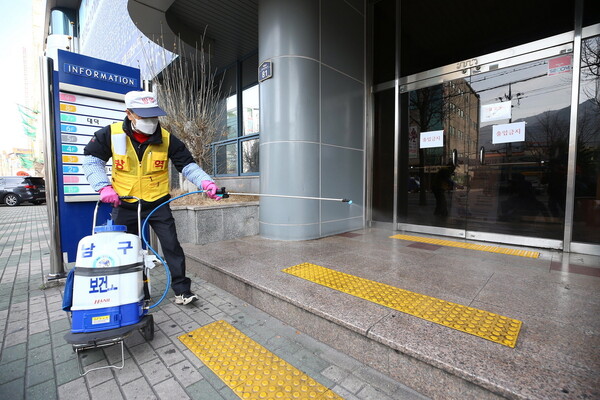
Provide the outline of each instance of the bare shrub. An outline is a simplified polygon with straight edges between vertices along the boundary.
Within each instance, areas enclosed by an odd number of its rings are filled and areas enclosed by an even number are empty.
[[[149,55],[145,54],[147,65],[153,76],[153,91],[157,96],[161,107],[166,111],[167,115],[160,118],[161,126],[181,139],[186,145],[199,165],[210,174],[212,170],[212,158],[210,144],[223,133],[225,124],[223,123],[225,116],[219,109],[219,101],[221,97],[221,81],[216,80],[216,72],[211,69],[210,58],[204,47],[204,34],[200,41],[194,49],[184,45],[180,37],[175,44],[175,49],[179,55],[173,55],[162,46],[162,65],[168,65],[161,71],[157,71],[155,59]]]

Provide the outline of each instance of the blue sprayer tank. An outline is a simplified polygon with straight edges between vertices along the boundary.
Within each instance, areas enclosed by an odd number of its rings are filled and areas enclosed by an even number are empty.
[[[94,234],[81,239],[78,245],[73,284],[72,321],[72,333],[79,333],[100,331],[117,328],[137,323],[147,311],[144,306],[143,271],[144,265],[140,236],[126,233],[126,227],[122,225],[115,225],[109,220],[106,225],[94,227]]]

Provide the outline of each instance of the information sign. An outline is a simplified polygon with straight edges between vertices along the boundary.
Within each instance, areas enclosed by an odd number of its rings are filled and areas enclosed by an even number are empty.
[[[259,67],[259,82],[261,82],[267,79],[272,78],[273,71],[272,66],[272,61],[267,60],[269,61],[264,61]]]
[[[97,130],[112,123],[122,121],[125,116],[125,106],[123,102],[92,97],[79,94],[60,92],[59,96],[60,102],[60,119],[61,145],[60,149],[62,162],[64,197],[67,202],[90,200],[82,195],[96,195],[96,191],[89,185],[83,173],[82,166],[84,148]],[[111,166],[107,165],[107,172],[110,177]]]
[[[141,90],[140,71],[138,69],[74,53],[58,50],[57,71],[53,73],[53,110],[55,138],[53,151],[56,164],[52,166],[55,177],[57,209],[60,231],[60,246],[64,261],[69,263],[75,261],[79,240],[92,232],[92,220],[99,195],[88,184],[82,169],[84,148],[96,131],[107,125],[121,121],[125,118],[124,94],[133,90]],[[97,223],[101,225],[107,222],[112,207],[103,204],[98,211]],[[111,169],[109,164],[106,171],[110,175]]]

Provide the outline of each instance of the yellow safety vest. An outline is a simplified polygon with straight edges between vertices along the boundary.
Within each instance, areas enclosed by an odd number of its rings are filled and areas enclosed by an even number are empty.
[[[146,147],[141,161],[139,161],[131,140],[122,129],[122,122],[111,124],[111,146],[113,162],[112,171],[112,186],[120,196],[134,196],[149,202],[156,201],[169,193],[168,163],[168,151],[170,139],[169,132],[161,128],[162,138],[162,144],[150,144]],[[130,202],[134,202],[137,200],[124,200]]]

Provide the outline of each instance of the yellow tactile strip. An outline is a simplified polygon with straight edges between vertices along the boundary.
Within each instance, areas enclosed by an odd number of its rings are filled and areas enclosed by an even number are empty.
[[[408,314],[498,343],[514,348],[518,337],[522,322],[511,318],[412,292],[381,283],[362,278],[306,262],[283,270],[282,271],[307,280],[393,309]]]
[[[242,399],[344,399],[282,359],[278,357],[225,321],[217,321],[180,336],[179,339],[238,396]]]
[[[442,246],[462,248],[473,250],[483,251],[503,254],[533,258],[539,258],[540,253],[535,251],[520,250],[488,245],[481,245],[470,243],[430,238],[410,235],[397,234],[397,235],[390,236],[390,238],[438,245]]]

